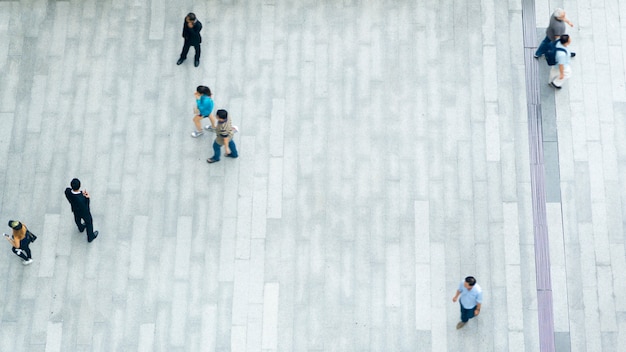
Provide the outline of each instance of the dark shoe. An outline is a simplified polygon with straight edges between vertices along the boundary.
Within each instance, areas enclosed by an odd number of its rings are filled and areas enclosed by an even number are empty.
[[[175,64],[180,65],[186,60],[181,58],[177,61],[177,63]]]
[[[539,59],[539,56],[535,55],[533,56],[535,59]]]
[[[88,239],[88,242],[91,242],[98,237],[99,232],[98,231],[94,231],[94,236],[90,239]]]
[[[198,67],[200,63],[199,60],[195,60],[194,62],[194,66],[197,67]]]
[[[465,326],[466,323],[461,321],[458,324],[457,322],[456,329],[460,329],[464,326]]]
[[[220,160],[215,160],[211,158],[208,158],[207,161],[207,163],[214,163],[219,161]]]
[[[79,227],[78,229],[80,233],[84,232],[86,228],[86,226],[82,226],[84,227]]]
[[[235,158],[239,157],[237,156],[233,156],[231,152],[230,154],[225,154],[226,157]]]
[[[570,54],[571,57],[575,57],[576,55],[576,53],[572,52]]]
[[[560,89],[563,87],[557,86],[552,82],[550,82],[550,84],[553,88]]]

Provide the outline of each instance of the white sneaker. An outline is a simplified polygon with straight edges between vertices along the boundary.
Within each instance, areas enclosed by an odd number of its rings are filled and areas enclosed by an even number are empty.
[[[234,133],[238,133],[239,132],[239,128],[237,126],[233,125],[232,124],[232,128],[234,132]]]
[[[214,130],[212,126],[213,125],[208,124],[210,125],[206,125],[205,124],[204,129],[211,132],[214,132]]]
[[[24,265],[28,265],[32,263],[34,261],[31,259],[27,259],[29,260],[23,260],[22,264]]]
[[[195,131],[191,133],[191,136],[194,138],[196,138],[204,134],[204,132],[200,131]]]

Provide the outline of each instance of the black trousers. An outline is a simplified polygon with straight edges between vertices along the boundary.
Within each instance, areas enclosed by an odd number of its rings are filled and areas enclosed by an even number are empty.
[[[186,59],[186,58],[191,45],[192,46],[188,40],[186,40],[185,39],[183,48],[180,57],[182,59]],[[195,52],[194,60],[199,60],[200,58],[201,50],[200,43],[196,43],[198,44],[193,45]]]
[[[17,255],[22,258],[22,259],[27,260],[31,258],[31,252],[29,247],[27,246],[29,245],[23,246],[21,243],[20,245],[21,249],[18,249],[14,247],[12,247],[12,251]]]
[[[84,214],[82,214],[74,213],[74,219],[79,231],[82,232],[86,229],[87,231],[87,236],[88,240],[92,239],[94,237],[93,230],[93,221],[92,217],[90,213]],[[83,223],[84,220],[84,225]]]

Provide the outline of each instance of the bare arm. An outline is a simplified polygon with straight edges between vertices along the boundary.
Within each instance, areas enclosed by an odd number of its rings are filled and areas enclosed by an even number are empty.
[[[559,63],[559,68],[560,78],[558,79],[563,79],[564,77],[564,65],[560,64]]]
[[[453,302],[457,302],[458,297],[460,296],[461,292],[460,290],[457,290],[456,294],[453,298],[452,300]]]
[[[480,314],[481,307],[481,303],[477,303],[476,308],[474,314],[476,316]]]
[[[569,25],[571,27],[575,26],[574,25],[568,18],[564,18],[563,21]]]
[[[15,248],[20,248],[20,241],[19,241],[12,236],[8,236],[10,237],[5,237],[10,244]]]
[[[209,116],[210,121],[213,128],[214,129],[216,129],[216,121],[215,117],[213,113],[212,112]]]

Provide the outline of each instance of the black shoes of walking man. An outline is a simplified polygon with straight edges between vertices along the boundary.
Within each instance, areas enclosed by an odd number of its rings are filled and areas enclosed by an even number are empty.
[[[88,242],[91,242],[98,237],[99,231],[98,232],[97,230],[93,232],[93,236],[92,238],[88,238]],[[79,232],[82,233],[85,231],[86,227],[83,223],[83,227],[81,228],[79,228]]]
[[[177,63],[175,64],[180,65],[186,60],[181,58],[177,61]],[[199,60],[194,60],[194,66],[197,67],[199,66],[200,62]]]

